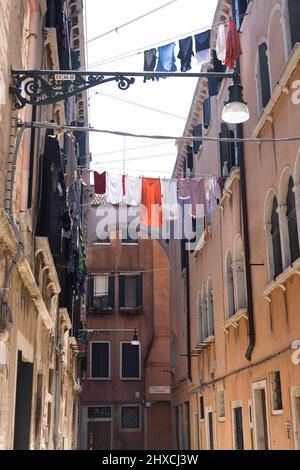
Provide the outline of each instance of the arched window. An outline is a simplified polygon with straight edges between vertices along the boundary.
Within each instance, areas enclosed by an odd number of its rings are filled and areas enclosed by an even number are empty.
[[[269,101],[271,96],[270,76],[269,73],[269,63],[267,51],[267,45],[264,41],[263,43],[259,45],[258,49],[259,71],[259,78],[260,98],[260,102],[261,108],[265,108]]]
[[[227,309],[228,317],[231,317],[235,312],[235,302],[234,289],[233,270],[233,266],[232,257],[230,253],[231,252],[228,252],[226,258],[225,274],[226,278],[227,298]]]
[[[288,0],[288,4],[289,22],[291,38],[291,48],[293,49],[296,43],[300,41],[300,30],[299,26],[300,10],[300,4],[299,0]]]
[[[238,237],[235,247],[235,265],[234,263],[235,268],[236,288],[236,306],[237,310],[248,308],[247,307],[246,284],[245,271],[244,253],[243,248],[243,243],[241,237]]]
[[[214,313],[213,294],[213,288],[211,279],[209,279],[207,285],[207,306],[208,326],[208,336],[214,336]]]
[[[271,220],[271,227],[272,245],[273,249],[274,271],[274,278],[276,278],[283,270],[281,243],[280,229],[278,211],[277,213],[278,205],[276,196],[274,196],[272,209]]]
[[[201,343],[205,338],[203,337],[202,318],[202,305],[201,292],[199,289],[197,300],[197,309],[198,317],[199,335],[199,339]]]
[[[292,176],[289,179],[287,197],[286,202],[287,210],[288,230],[290,251],[291,263],[292,263],[300,257],[298,231],[296,210],[295,203],[295,195],[293,191],[294,183]]]
[[[208,336],[208,330],[207,311],[207,304],[206,289],[205,285],[203,285],[202,290],[201,302],[202,320],[202,340],[206,339]]]

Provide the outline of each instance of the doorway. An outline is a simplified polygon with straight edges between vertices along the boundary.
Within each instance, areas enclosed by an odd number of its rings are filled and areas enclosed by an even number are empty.
[[[242,408],[240,405],[234,406],[233,404],[233,411],[234,441],[234,446],[235,450],[244,450],[244,444],[243,427],[243,423]]]
[[[254,426],[255,432],[256,450],[269,450],[270,448],[269,430],[268,417],[268,412],[266,386],[266,380],[264,380],[253,384],[253,394],[254,416]]]
[[[214,433],[213,414],[212,409],[211,407],[206,409],[206,422],[207,442],[207,450],[214,450]]]
[[[29,450],[30,446],[31,411],[32,403],[33,368],[33,364],[22,360],[22,352],[18,350],[17,378],[17,382],[15,404],[14,438],[14,450]]]
[[[291,392],[292,417],[293,422],[294,442],[294,446],[295,450],[300,450],[300,388],[298,387],[292,387]]]
[[[110,406],[89,407],[88,408],[87,437],[87,450],[112,450],[112,407]]]

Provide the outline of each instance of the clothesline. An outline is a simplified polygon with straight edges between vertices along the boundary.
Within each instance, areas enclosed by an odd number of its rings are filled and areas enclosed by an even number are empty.
[[[184,38],[188,35],[196,34],[209,29],[212,30],[217,30],[220,25],[226,25],[234,16],[226,19],[219,22],[213,23],[215,24],[205,26],[185,33],[180,34],[161,41],[157,41],[154,43],[144,46],[140,48],[123,53],[91,64],[87,67],[89,69],[96,66],[103,65],[135,56],[141,54],[146,50],[152,47],[158,46],[166,44],[170,41],[174,41],[180,38]],[[250,13],[246,13],[238,17],[242,19]]]

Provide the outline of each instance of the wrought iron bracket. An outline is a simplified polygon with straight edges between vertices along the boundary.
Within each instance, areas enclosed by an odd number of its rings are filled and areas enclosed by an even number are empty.
[[[146,79],[155,79],[171,77],[182,78],[230,78],[237,80],[238,75],[236,72],[228,73],[215,72],[183,73],[175,72],[171,73],[161,72],[99,72],[75,71],[30,70],[12,70],[12,83],[10,87],[10,92],[15,95],[16,100],[15,107],[19,109],[23,108],[26,104],[35,105],[49,105],[67,99],[72,96],[77,95],[93,87],[110,82],[116,82],[120,90],[127,90],[131,85],[135,83],[135,77],[143,77]]]

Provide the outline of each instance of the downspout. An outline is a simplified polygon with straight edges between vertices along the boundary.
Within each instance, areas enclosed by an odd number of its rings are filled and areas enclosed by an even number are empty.
[[[40,19],[40,15],[39,0],[28,0],[30,9],[29,33],[28,36],[28,49],[27,70],[35,70],[37,67],[38,39]],[[21,175],[20,213],[26,213],[28,206],[28,192],[29,186],[30,164],[31,137],[33,131],[32,130],[24,135],[23,152]],[[27,105],[25,112],[25,122],[32,122],[32,117],[33,109],[32,105]]]
[[[249,234],[248,211],[247,203],[246,180],[245,168],[244,153],[244,146],[243,142],[238,143],[239,149],[240,178],[240,180],[242,211],[243,231],[245,259],[246,288],[247,294],[248,325],[249,344],[245,356],[249,362],[251,361],[252,353],[255,346],[255,330],[253,308],[253,294],[252,287],[251,264]],[[243,138],[243,127],[241,124],[237,126],[238,138]]]
[[[245,356],[248,361],[251,361],[252,355],[255,345],[255,329],[253,309],[253,295],[252,288],[251,265],[249,234],[248,211],[247,201],[246,178],[244,152],[244,142],[238,142],[238,150],[240,170],[240,181],[241,199],[242,211],[243,233],[244,242],[245,264],[246,285],[247,297],[248,323],[248,328],[249,344]],[[237,124],[237,137],[242,138],[244,137],[242,124]],[[231,5],[232,15],[236,22],[236,14],[235,1],[231,0]],[[238,59],[236,66],[236,70],[240,77],[240,60]]]
[[[187,254],[186,271],[186,301],[187,329],[187,352],[188,378],[191,382],[192,381],[192,377],[191,356],[191,322],[190,301],[190,275],[189,270],[190,266],[189,259],[189,253]]]

